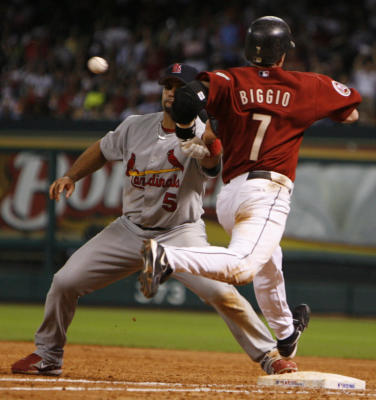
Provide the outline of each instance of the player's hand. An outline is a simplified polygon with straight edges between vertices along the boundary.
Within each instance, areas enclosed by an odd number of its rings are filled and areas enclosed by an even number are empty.
[[[67,175],[56,180],[50,185],[49,192],[50,199],[54,199],[58,201],[60,200],[60,196],[63,191],[66,190],[65,197],[68,198],[71,196],[75,188],[75,182],[69,177]]]
[[[181,141],[180,143],[181,151],[188,156],[200,160],[206,157],[210,156],[210,152],[203,141],[199,138],[197,137],[193,137],[195,138],[185,141]]]

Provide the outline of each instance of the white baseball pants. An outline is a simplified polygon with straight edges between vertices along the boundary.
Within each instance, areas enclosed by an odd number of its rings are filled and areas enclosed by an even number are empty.
[[[253,281],[256,297],[261,310],[270,326],[274,331],[278,339],[283,339],[287,337],[293,332],[292,315],[287,303],[282,267],[282,253],[279,244],[283,234],[290,209],[290,197],[293,184],[288,178],[282,175],[273,173],[279,182],[262,179],[247,179],[248,174],[242,174],[223,187],[218,196],[217,205],[218,220],[227,232],[231,233],[231,240],[228,248],[214,246],[187,248],[164,246],[169,263],[175,272],[184,272],[238,285],[245,284]]]

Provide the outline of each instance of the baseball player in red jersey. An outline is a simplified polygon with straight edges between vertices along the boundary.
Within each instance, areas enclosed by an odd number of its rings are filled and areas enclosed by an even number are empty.
[[[175,124],[170,115],[174,94],[177,88],[194,79],[198,71],[186,64],[175,64],[167,68],[159,83],[163,85],[162,100],[163,112],[128,117],[113,131],[108,132],[105,136],[87,149],[75,162],[66,175],[53,182],[50,188],[50,197],[57,200],[64,194],[68,197],[73,193],[76,181],[100,168],[108,161],[122,160],[124,171],[123,214],[76,251],[55,275],[46,300],[44,320],[35,336],[36,351],[12,365],[12,373],[51,375],[61,375],[66,334],[75,312],[78,298],[130,275],[141,269],[142,263],[140,251],[144,240],[154,238],[163,243],[179,246],[207,246],[205,227],[201,217],[203,213],[202,200],[208,178],[220,172],[220,154],[210,157],[207,149],[199,145],[199,141],[185,149],[186,143],[182,143],[175,135]],[[258,362],[266,373],[271,374],[297,371],[295,362],[282,359],[276,348],[276,343],[266,326],[257,315],[249,303],[232,285],[189,274],[179,273],[173,276],[214,308],[224,320],[240,345],[253,361]],[[196,127],[199,134],[204,132],[205,126],[198,117]],[[193,150],[195,158],[190,156]]]
[[[298,154],[304,131],[316,121],[327,117],[339,122],[352,123],[358,119],[357,105],[362,101],[358,92],[324,75],[314,73],[287,71],[282,68],[288,49],[295,46],[289,26],[280,18],[269,16],[253,20],[246,34],[245,55],[252,65],[202,73],[195,80],[176,92],[171,114],[177,123],[176,135],[190,141],[195,129],[193,118],[202,107],[218,120],[217,135],[223,145],[223,176],[224,185],[217,199],[217,212],[219,221],[231,235],[230,247],[182,248],[161,245],[152,239],[146,242],[144,248],[144,267],[140,279],[144,295],[150,297],[155,294],[161,281],[166,280],[172,271],[187,272],[238,285],[253,281],[258,303],[269,324],[276,331],[279,353],[288,358],[295,355],[300,335],[309,322],[309,307],[303,304],[295,310],[292,318],[285,302],[285,291],[281,267],[282,259],[279,245],[290,209],[290,201],[298,158]],[[218,140],[213,135],[205,134],[204,140],[212,154]],[[278,330],[281,325],[287,329]]]

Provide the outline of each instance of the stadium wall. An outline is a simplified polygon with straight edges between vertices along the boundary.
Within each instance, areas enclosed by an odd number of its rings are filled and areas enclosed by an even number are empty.
[[[296,183],[292,199],[292,208],[282,245],[284,252],[284,267],[289,303],[293,305],[303,301],[309,303],[315,312],[338,313],[353,315],[376,315],[376,249],[376,212],[373,205],[376,194],[376,144],[371,128],[357,126],[345,127],[323,123],[313,127],[306,133],[301,151]],[[112,163],[77,185],[76,194],[68,201],[52,202],[47,195],[49,183],[64,173],[81,151],[117,124],[109,121],[23,121],[4,121],[0,130],[0,301],[43,302],[54,272],[61,267],[72,252],[120,213],[122,172],[121,163]],[[83,304],[167,307],[205,310],[207,306],[178,282],[171,280],[162,286],[157,296],[150,300],[144,298],[138,288],[137,277],[133,277],[80,299]],[[215,199],[222,182],[218,180],[210,182],[205,199],[206,220],[211,227],[209,238],[212,244],[227,244],[228,238],[215,223]],[[251,285],[239,287],[240,292],[257,308]]]

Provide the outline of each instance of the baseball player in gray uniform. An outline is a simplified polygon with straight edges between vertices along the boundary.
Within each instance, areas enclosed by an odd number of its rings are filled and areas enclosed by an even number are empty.
[[[169,115],[176,88],[194,79],[198,71],[186,64],[173,64],[165,70],[159,83],[163,85],[162,100],[162,112],[127,117],[119,126],[92,145],[77,159],[66,175],[56,180],[50,187],[50,197],[58,201],[65,190],[65,197],[71,196],[75,187],[75,182],[99,169],[108,161],[122,160],[124,170],[123,214],[75,252],[61,269],[55,274],[46,299],[44,319],[35,336],[36,351],[12,365],[12,373],[51,375],[57,376],[62,373],[63,355],[67,330],[73,318],[79,297],[101,288],[141,270],[142,266],[141,250],[144,240],[155,239],[162,243],[177,246],[208,246],[204,223],[201,218],[203,213],[202,200],[207,179],[218,174],[221,167],[221,155],[211,157],[204,153],[201,159],[191,157],[181,141],[175,135],[175,123]],[[253,361],[258,362],[267,374],[291,372],[298,370],[295,362],[282,358],[276,349],[276,343],[266,326],[259,318],[249,303],[232,285],[185,273],[178,273],[173,276],[214,308],[224,320],[240,345]],[[196,124],[198,134],[205,132],[205,124],[198,118]]]

